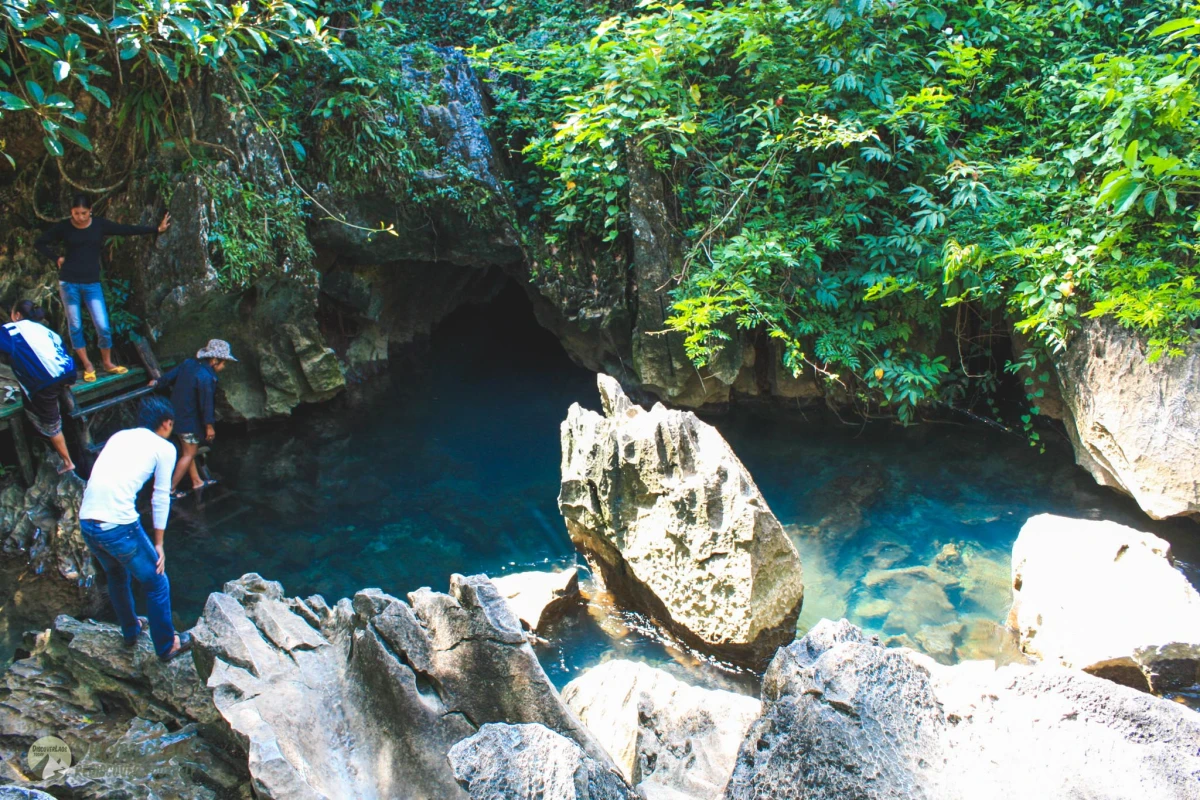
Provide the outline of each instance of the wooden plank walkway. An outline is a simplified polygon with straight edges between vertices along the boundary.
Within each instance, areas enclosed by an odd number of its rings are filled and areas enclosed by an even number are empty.
[[[78,404],[85,404],[97,401],[126,389],[130,389],[146,384],[149,378],[145,369],[141,367],[128,366],[129,371],[122,375],[98,374],[96,382],[86,383],[80,380],[71,386],[71,391]],[[10,403],[0,406],[0,430],[6,429],[9,424],[8,420],[23,409],[23,395],[18,391],[16,403]]]
[[[109,374],[98,372],[96,381],[89,383],[79,380],[72,385],[63,403],[64,433],[70,427],[73,435],[67,436],[77,464],[82,460],[88,466],[103,443],[94,443],[91,432],[91,417],[96,412],[137,399],[151,392],[147,385],[152,374],[156,377],[161,374],[161,369],[147,342],[140,337],[131,336],[140,359],[145,366],[126,365],[128,370],[125,374]],[[16,402],[0,404],[0,432],[8,430],[12,435],[22,476],[27,486],[33,484],[33,464],[30,437],[25,427],[23,397],[18,390]]]

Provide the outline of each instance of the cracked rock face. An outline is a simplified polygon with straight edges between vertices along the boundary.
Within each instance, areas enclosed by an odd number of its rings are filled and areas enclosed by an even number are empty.
[[[643,663],[619,659],[605,662],[570,682],[563,690],[563,699],[604,745],[628,782],[636,786],[648,800],[706,800],[720,797],[732,772],[740,744],[762,709],[759,700],[727,691],[703,689],[685,684],[666,672]]]
[[[560,700],[543,672],[516,618],[486,576],[452,576],[450,595],[423,589],[410,595],[410,604],[375,590],[364,590],[330,608],[319,595],[304,600],[284,597],[281,585],[249,574],[211,595],[196,630],[197,663],[213,694],[215,706],[246,750],[256,793],[263,798],[465,798],[446,757],[451,747],[488,722],[539,723],[570,739],[606,769],[614,769],[601,748]]]
[[[84,483],[76,474],[58,475],[51,459],[45,458],[39,466],[33,485],[27,491],[15,483],[0,491],[0,639],[8,638],[16,644],[25,628],[48,627],[59,614],[95,613],[107,600],[95,584],[96,573],[91,557],[79,529],[78,514]]]
[[[59,616],[50,630],[26,637],[30,655],[13,663],[0,683],[0,798],[49,796],[21,791],[34,788],[81,800],[145,797],[147,782],[153,785],[154,796],[166,800],[230,800],[248,795],[249,775],[190,658],[178,658],[165,665],[156,658],[148,636],[144,634],[136,647],[126,648],[117,626]],[[73,765],[59,777],[48,780],[31,773],[25,757],[32,742],[50,734],[65,740],[71,752]]]
[[[907,649],[884,649],[847,621],[822,621],[803,639],[778,652],[763,680],[764,712],[743,741],[726,800],[805,798],[809,800],[932,798],[939,800],[1010,800],[1017,797],[1093,800],[1140,797],[1175,800],[1195,797],[1200,780],[1200,715],[1184,707],[1083,673],[1055,667],[1010,665],[996,670],[991,662],[968,662],[949,668]]]
[[[1013,547],[1012,571],[1013,601],[1007,625],[1016,630],[1024,653],[1046,661],[1083,670],[1135,688],[1156,693],[1188,688],[1200,682],[1200,595],[1171,561],[1170,545],[1159,537],[1109,521],[1088,521],[1043,514],[1026,521]]]
[[[618,602],[649,615],[689,645],[737,663],[761,666],[777,648],[792,640],[804,593],[799,555],[743,465],[717,431],[691,414],[656,405],[649,412],[631,403],[614,379],[598,375],[604,416],[573,405],[561,427],[562,477],[559,506],[572,539]]]
[[[591,758],[573,741],[539,724],[486,724],[477,734],[455,745],[450,752],[449,759],[456,777],[472,800],[638,800],[639,795],[629,789],[616,772]]]

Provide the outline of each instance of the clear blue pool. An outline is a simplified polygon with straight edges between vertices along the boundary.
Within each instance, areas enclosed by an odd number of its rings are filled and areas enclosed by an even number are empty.
[[[520,291],[512,286],[495,304],[462,309],[441,325],[428,344],[394,360],[390,373],[323,407],[307,409],[286,422],[241,429],[222,425],[211,465],[225,483],[203,500],[177,503],[167,537],[176,614],[184,625],[193,622],[208,595],[225,581],[251,571],[282,582],[290,595],[322,594],[331,601],[372,585],[399,596],[426,584],[444,592],[451,572],[500,574],[577,563],[555,503],[559,480],[559,425],[572,401],[598,408],[594,376],[570,363],[552,336],[538,328]],[[1006,645],[998,629],[1008,608],[1009,549],[1024,519],[1041,512],[1118,519],[1169,537],[1186,568],[1196,563],[1200,528],[1192,523],[1154,524],[1125,499],[1100,488],[1074,464],[1064,442],[1040,456],[1019,438],[976,425],[932,424],[909,430],[738,411],[712,420],[724,433],[797,543],[804,561],[806,592],[802,629],[823,616],[846,616],[894,643],[918,647],[945,661],[1002,654]],[[581,670],[613,655],[646,659],[711,685],[753,685],[752,677],[729,674],[664,644],[638,619],[598,607],[558,625],[540,654],[553,680],[561,686]]]

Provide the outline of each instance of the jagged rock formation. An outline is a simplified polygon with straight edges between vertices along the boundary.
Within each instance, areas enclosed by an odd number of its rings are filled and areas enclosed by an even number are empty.
[[[421,261],[426,268],[424,278],[429,279],[449,265],[475,268],[516,263],[523,260],[519,235],[504,212],[509,202],[503,188],[506,171],[486,131],[487,117],[484,92],[465,55],[452,47],[408,47],[402,56],[402,68],[398,77],[418,107],[415,121],[421,133],[437,144],[440,163],[413,176],[415,187],[446,186],[463,172],[478,193],[478,208],[470,209],[443,203],[423,210],[415,219],[402,198],[366,188],[352,197],[325,192],[320,197],[362,230],[325,220],[315,221],[310,231],[316,248],[334,253],[356,264],[401,264]],[[382,222],[396,225],[398,236],[369,234]]]
[[[1200,594],[1173,565],[1169,544],[1160,538],[1110,521],[1088,521],[1043,514],[1026,521],[1013,547],[1012,581],[1013,601],[1007,624],[1017,631],[1023,651],[1037,658],[1085,671],[1145,691],[1162,692],[1190,687],[1200,682]]]
[[[1200,517],[1200,399],[1195,388],[1200,385],[1200,343],[1193,343],[1182,357],[1164,357],[1152,364],[1147,361],[1147,346],[1137,334],[1125,329],[1112,319],[1085,320],[1064,351],[1053,359],[1061,402],[1044,403],[1043,412],[1062,419],[1074,446],[1077,460],[1102,485],[1113,487],[1133,497],[1147,514],[1156,519],[1178,516]]]
[[[720,797],[733,770],[739,746],[761,710],[761,703],[756,699],[726,691],[708,690],[688,685],[664,671],[639,662],[613,659],[589,670],[565,686],[561,697],[606,748],[628,782],[642,792],[648,800],[706,800]]]
[[[76,615],[94,613],[104,601],[103,593],[95,583],[96,575],[90,554],[79,530],[78,514],[84,483],[76,474],[58,475],[51,459],[43,459],[36,474],[34,485],[27,489],[11,482],[0,493],[0,607],[5,611],[0,617],[0,640],[16,641],[27,627],[46,627],[60,613]]]
[[[1149,797],[1176,800],[1195,797],[1200,778],[1200,715],[1186,708],[1083,673],[1059,668],[1012,665],[996,670],[990,662],[972,662],[948,668],[906,649],[885,649],[846,621],[821,623],[803,639],[778,652],[763,680],[764,712],[744,741],[725,797],[729,800],[765,798],[845,799],[921,798],[986,800],[1019,797],[1094,799]]]
[[[136,648],[125,648],[118,627],[59,616],[51,630],[28,637],[29,656],[15,662],[4,675],[0,693],[0,784],[17,784],[75,798],[143,797],[149,780],[157,797],[215,800],[245,796],[250,787],[244,759],[230,753],[231,740],[189,658],[179,658],[165,665],[156,658],[148,636],[144,635]],[[73,766],[55,781],[42,781],[24,760],[31,743],[46,735],[60,736],[71,749]]]
[[[527,630],[537,632],[544,626],[560,617],[571,608],[584,602],[579,588],[578,569],[573,567],[557,572],[524,572],[491,579],[492,583]]]
[[[211,595],[195,632],[198,644],[197,663],[218,708],[248,754],[257,796],[278,799],[366,797],[463,798],[447,758],[450,748],[488,722],[539,723],[571,739],[602,767],[615,771],[602,748],[562,703],[541,668],[516,619],[487,577],[452,576],[450,596],[423,589],[410,595],[411,605],[373,589],[330,607],[318,595],[304,600],[284,597],[280,585],[249,574]]]
[[[796,551],[748,473],[718,432],[689,412],[671,411],[657,404],[650,412],[632,404],[614,379],[603,375],[597,377],[605,416],[572,405],[562,427],[562,484],[558,503],[572,539],[593,566],[594,572],[623,605],[649,614],[686,643],[740,663],[765,663],[779,646],[792,640],[803,596],[801,565]]]
[[[638,299],[632,342],[634,369],[642,386],[671,403],[687,407],[696,407],[712,401],[720,402],[728,399],[730,388],[742,366],[742,349],[739,335],[735,332],[733,345],[725,348],[703,378],[685,353],[682,333],[665,333],[668,303],[661,302],[660,288],[671,284],[682,263],[681,245],[667,210],[671,190],[666,177],[652,168],[643,153],[634,148],[628,159],[630,181],[629,210],[632,232],[633,265]]]
[[[635,800],[639,796],[629,789],[615,772],[590,757],[573,741],[539,724],[486,724],[477,734],[456,744],[450,751],[449,758],[455,776],[472,800]]]

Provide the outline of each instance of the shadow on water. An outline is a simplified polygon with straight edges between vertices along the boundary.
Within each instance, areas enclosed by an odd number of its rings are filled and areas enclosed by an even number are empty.
[[[282,582],[290,595],[322,594],[331,601],[370,586],[401,596],[423,585],[445,592],[452,572],[500,574],[568,565],[578,562],[555,504],[559,481],[559,425],[572,401],[598,408],[594,376],[572,364],[551,335],[537,326],[525,295],[514,284],[489,305],[464,308],[445,320],[427,344],[393,357],[389,373],[320,408],[301,409],[290,421],[240,429],[223,424],[210,464],[223,486],[175,505],[167,542],[173,593],[179,623],[191,625],[210,591],[248,571]],[[716,420],[801,550],[807,590],[801,631],[822,617],[846,616],[893,643],[915,646],[946,662],[969,657],[1002,657],[1006,646],[999,627],[1009,604],[1009,550],[1023,521],[1037,512],[1117,519],[1168,537],[1185,565],[1200,565],[1194,523],[1152,523],[1130,502],[1100,487],[1074,465],[1068,448],[1056,445],[1040,456],[1019,439],[977,426],[930,425],[907,431],[884,425],[853,429],[831,420],[739,411]],[[552,679],[560,686],[589,666],[611,656],[647,660],[707,685],[754,691],[754,676],[727,673],[659,641],[651,625],[599,603],[558,625],[538,653]]]

